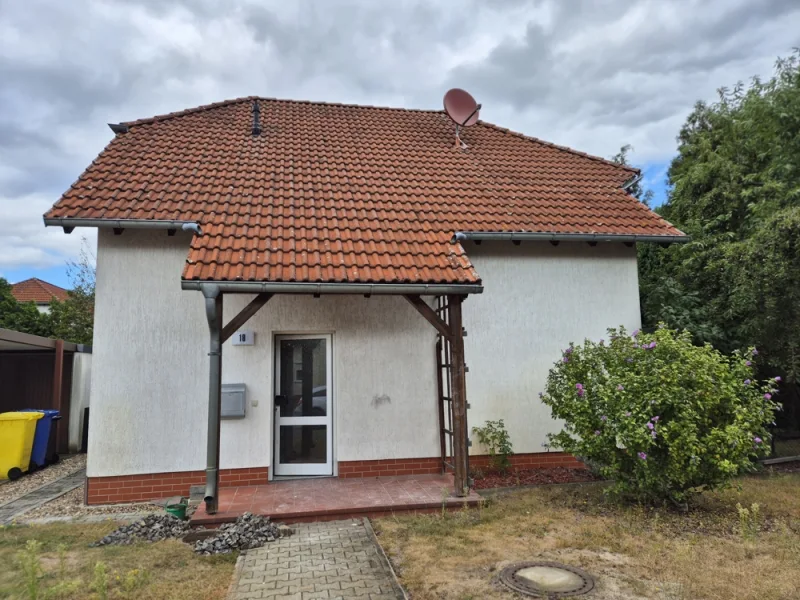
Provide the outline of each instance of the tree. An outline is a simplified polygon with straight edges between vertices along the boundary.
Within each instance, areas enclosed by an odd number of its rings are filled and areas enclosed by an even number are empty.
[[[49,315],[40,313],[33,302],[21,303],[11,294],[12,287],[6,279],[0,277],[0,327],[30,334],[48,337],[52,336],[52,322]]]
[[[52,326],[55,337],[77,343],[91,345],[93,337],[94,303],[95,295],[95,258],[86,238],[83,238],[81,249],[78,259],[67,263],[67,272],[73,287],[69,292],[68,299],[62,302],[53,302],[51,309]]]
[[[692,237],[692,242],[663,249],[652,246],[640,250],[640,275],[644,324],[651,327],[662,320],[672,327],[688,327],[697,342],[710,341],[726,353],[750,345],[758,346],[761,374],[783,374],[787,396],[796,398],[799,378],[800,316],[798,284],[800,279],[800,73],[800,51],[777,61],[774,76],[766,82],[754,77],[747,87],[740,82],[731,89],[721,88],[717,103],[697,103],[678,135],[678,154],[669,168],[670,193],[659,213]]]

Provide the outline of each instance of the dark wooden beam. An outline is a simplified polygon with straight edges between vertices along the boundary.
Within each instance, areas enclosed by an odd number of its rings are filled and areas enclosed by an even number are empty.
[[[591,241],[587,244],[591,247],[595,247],[597,246],[597,242],[595,241]]]
[[[223,343],[263,307],[270,299],[274,295],[267,293],[260,293],[227,324],[222,328],[221,339],[220,343]]]
[[[551,240],[550,242],[554,247],[559,245],[560,241],[558,240]]]
[[[169,237],[173,237],[176,233],[176,229],[174,228],[169,228],[167,231],[167,233]]]
[[[63,229],[64,233],[67,234],[71,234],[73,231],[75,227],[73,226],[64,226]]]
[[[436,313],[419,295],[404,295],[405,299],[432,325],[436,328],[439,333],[448,338],[452,338],[453,331]]]
[[[450,295],[448,299],[450,317],[449,322],[454,334],[451,340],[452,412],[454,477],[455,491],[458,496],[466,496],[469,492],[467,413],[465,365],[462,318],[462,296]]]
[[[124,230],[124,228],[113,228],[113,234],[117,236],[122,234]]]
[[[55,347],[52,397],[51,404],[51,408],[55,410],[61,411],[62,407],[63,380],[64,360],[64,340],[55,340]],[[59,450],[61,439],[61,430],[65,428],[60,426],[60,422],[69,423],[69,415],[61,415],[62,419],[53,423],[55,430],[55,448]]]

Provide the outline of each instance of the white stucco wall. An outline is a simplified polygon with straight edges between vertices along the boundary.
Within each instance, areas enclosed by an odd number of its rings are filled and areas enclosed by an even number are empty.
[[[605,337],[606,328],[623,325],[632,331],[640,326],[636,249],[619,244],[599,244],[593,248],[584,243],[561,243],[556,248],[547,242],[514,245],[509,242],[484,242],[480,245],[468,243],[466,249],[483,281],[485,293],[468,297],[463,306],[464,320],[469,335],[465,339],[465,357],[471,371],[467,374],[467,395],[471,408],[468,414],[470,428],[490,420],[504,419],[516,452],[542,452],[547,433],[557,431],[559,426],[551,419],[549,409],[538,400],[538,392],[543,391],[549,369],[571,341],[578,343],[585,338],[598,339]],[[472,453],[485,453],[473,435]]]
[[[69,423],[69,438],[68,442],[70,452],[76,452],[80,449],[83,426],[84,409],[90,405],[91,375],[92,353],[75,352],[73,356],[73,363]]]
[[[208,333],[201,294],[180,289],[180,276],[190,240],[188,234],[126,230],[120,237],[102,229],[99,236],[88,475],[98,476],[204,469],[208,386]],[[283,333],[332,333],[333,339],[334,443],[336,461],[437,456],[439,451],[434,359],[435,330],[400,297],[324,296],[276,296],[243,328],[255,331],[255,346],[232,346],[228,341],[223,348],[223,383],[246,383],[248,402],[246,418],[222,422],[221,468],[272,466],[273,335]],[[546,433],[557,428],[536,396],[543,388],[548,369],[570,341],[603,337],[606,327],[622,325],[632,329],[640,324],[635,250],[622,245],[522,244],[484,242],[480,247],[470,243],[467,250],[484,282],[486,293],[469,297],[464,304],[465,350],[470,372],[467,376],[470,426],[504,417],[517,452],[540,452]],[[225,295],[226,322],[253,298],[249,295]],[[374,401],[385,396],[391,401]]]
[[[126,230],[120,237],[101,229],[98,241],[97,284],[88,475],[95,476],[204,469],[208,386],[208,332],[201,293],[180,290],[180,276],[189,244],[188,234]],[[334,442],[336,460],[353,460],[435,456],[438,452],[437,415],[433,350],[435,331],[402,297],[327,296],[319,299],[303,296],[277,296],[244,326],[256,333],[254,346],[232,346],[228,341],[223,348],[223,383],[246,383],[248,396],[247,416],[241,420],[226,420],[222,423],[221,468],[271,466],[274,333],[333,333]],[[249,295],[225,295],[225,322],[253,298]],[[375,402],[376,397],[388,396],[389,401]]]

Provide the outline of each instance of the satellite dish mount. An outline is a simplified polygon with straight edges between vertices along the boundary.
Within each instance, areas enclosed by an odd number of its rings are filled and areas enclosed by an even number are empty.
[[[448,91],[445,95],[443,101],[445,111],[448,116],[455,124],[455,147],[458,149],[465,149],[469,146],[461,140],[460,136],[462,128],[472,126],[478,121],[481,104],[476,103],[475,99],[466,91],[458,88],[455,88]]]

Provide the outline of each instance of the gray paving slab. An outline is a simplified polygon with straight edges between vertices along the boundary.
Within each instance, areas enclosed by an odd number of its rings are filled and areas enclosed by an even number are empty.
[[[0,524],[7,524],[31,510],[56,498],[82,485],[85,479],[85,469],[81,469],[71,474],[46,484],[18,498],[0,506]]]
[[[244,552],[239,558],[229,596],[230,600],[269,599],[347,599],[370,600],[380,599],[403,600],[405,596],[373,534],[367,519],[347,520],[293,525],[295,534],[260,548]]]

